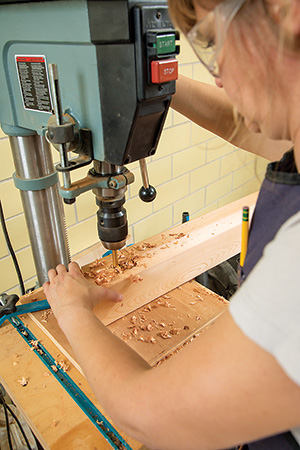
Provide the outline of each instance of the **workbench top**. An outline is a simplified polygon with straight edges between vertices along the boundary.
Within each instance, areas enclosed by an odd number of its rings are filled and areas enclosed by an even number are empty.
[[[27,422],[45,450],[104,449],[111,450],[110,445],[67,392],[56,379],[10,323],[6,321],[0,328],[0,380],[9,395],[23,414]],[[227,306],[227,302],[193,281],[188,283],[155,300],[109,325],[110,330],[123,340],[142,356],[149,364],[154,365],[176,351],[214,320]],[[100,411],[109,419],[97,401],[92,391],[72,355],[72,351],[57,325],[53,314],[50,323],[36,323],[41,317],[41,312],[27,315],[21,319],[56,361],[61,361],[68,366],[67,373]],[[169,339],[162,338],[159,327],[163,320],[177,331]],[[143,445],[125,435],[118,430],[127,443],[135,450],[140,450]],[[138,329],[131,337],[133,321]],[[28,380],[27,386],[22,386],[21,380]],[[155,337],[156,342],[151,344],[150,335]],[[154,325],[147,330],[146,326],[150,323]],[[61,352],[66,347],[66,351]]]

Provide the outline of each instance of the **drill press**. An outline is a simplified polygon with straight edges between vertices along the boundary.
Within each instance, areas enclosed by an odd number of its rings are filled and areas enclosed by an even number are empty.
[[[125,245],[128,227],[124,204],[127,185],[134,181],[134,175],[123,165],[139,160],[142,172],[143,186],[139,192],[143,201],[153,201],[156,191],[149,183],[145,162],[145,158],[155,153],[177,79],[177,62],[175,57],[179,50],[176,41],[178,37],[169,19],[166,0],[155,1],[108,0],[0,1],[0,121],[3,131],[9,136],[15,165],[14,183],[21,193],[39,284],[47,280],[47,271],[60,263],[67,265],[70,260],[60,195],[67,204],[73,203],[78,195],[91,189],[95,195],[98,208],[98,233],[104,247],[115,252]],[[72,183],[71,177],[72,171],[94,162],[85,178]],[[60,152],[60,162],[54,170],[50,149],[50,143]],[[59,190],[57,171],[62,174],[63,185]]]

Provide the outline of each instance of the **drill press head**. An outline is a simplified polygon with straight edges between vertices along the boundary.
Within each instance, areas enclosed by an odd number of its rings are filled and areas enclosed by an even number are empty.
[[[0,1],[0,92],[0,121],[5,134],[20,136],[33,132],[44,137],[59,150],[61,162],[56,169],[62,173],[63,183],[60,193],[66,202],[72,203],[79,194],[91,189],[96,195],[99,237],[106,248],[116,250],[125,245],[127,233],[127,221],[124,207],[126,186],[133,181],[133,175],[122,166],[150,156],[155,153],[173,93],[177,76],[177,62],[174,56],[180,51],[175,41],[178,37],[168,16],[167,0],[121,0],[112,4],[104,0],[77,0],[65,2],[47,0],[39,2],[27,0]],[[73,170],[88,164],[94,161],[94,169],[82,180],[72,183],[71,176]],[[77,158],[70,158],[71,151],[77,153]]]

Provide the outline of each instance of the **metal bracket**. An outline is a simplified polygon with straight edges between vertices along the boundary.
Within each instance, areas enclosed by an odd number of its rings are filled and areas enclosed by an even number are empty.
[[[123,171],[125,172],[115,175],[106,175],[102,176],[93,172],[93,170],[90,170],[88,176],[74,183],[67,189],[63,187],[60,187],[60,195],[65,199],[72,199],[89,190],[98,188],[103,189],[109,189],[118,190],[123,188],[130,184],[134,181],[134,174],[127,169]]]

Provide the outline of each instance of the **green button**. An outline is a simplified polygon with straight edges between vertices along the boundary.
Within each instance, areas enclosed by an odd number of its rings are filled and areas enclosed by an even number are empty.
[[[175,38],[175,34],[169,34],[167,35],[160,35],[156,36],[156,40],[157,54],[158,55],[173,53],[174,53],[176,49]]]

